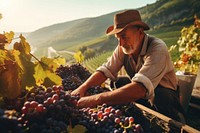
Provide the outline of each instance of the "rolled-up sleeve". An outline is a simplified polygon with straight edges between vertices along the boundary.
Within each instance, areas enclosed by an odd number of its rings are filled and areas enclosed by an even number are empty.
[[[152,83],[150,79],[144,75],[140,73],[139,73],[135,74],[135,75],[132,79],[132,81],[139,82],[143,84],[147,90],[146,97],[144,98],[148,99],[154,96],[154,88]]]
[[[118,72],[121,68],[123,64],[124,56],[124,55],[121,50],[119,46],[117,46],[112,55],[109,59],[108,61],[98,68],[97,67],[97,71],[99,71],[103,72],[106,77],[109,78],[114,81],[117,80],[117,76]]]

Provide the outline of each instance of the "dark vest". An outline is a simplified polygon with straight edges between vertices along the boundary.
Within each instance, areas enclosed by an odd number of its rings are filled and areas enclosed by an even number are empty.
[[[125,54],[124,59],[124,67],[126,72],[132,80],[133,76],[134,78],[134,76],[138,71],[133,68],[132,69],[131,62],[129,55]],[[154,37],[148,36],[147,49],[148,51],[148,48],[154,39]],[[141,60],[142,58],[142,64],[144,64],[144,61],[142,56]]]

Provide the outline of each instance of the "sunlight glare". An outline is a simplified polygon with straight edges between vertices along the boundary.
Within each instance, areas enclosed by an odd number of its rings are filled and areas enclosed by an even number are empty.
[[[7,10],[10,3],[10,0],[0,0],[0,12],[3,11]]]

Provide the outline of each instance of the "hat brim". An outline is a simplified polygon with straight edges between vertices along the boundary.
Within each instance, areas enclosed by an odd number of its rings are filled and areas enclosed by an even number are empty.
[[[135,21],[133,22],[128,24],[122,28],[119,28],[115,29],[113,25],[109,27],[106,31],[106,34],[109,35],[116,34],[120,32],[126,28],[127,27],[131,25],[134,26],[135,25],[136,26],[140,26],[144,28],[144,30],[149,30],[150,29],[148,25],[146,23],[139,21]]]

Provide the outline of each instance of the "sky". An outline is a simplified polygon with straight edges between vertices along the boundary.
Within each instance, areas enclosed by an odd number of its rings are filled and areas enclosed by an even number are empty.
[[[0,19],[0,33],[12,31],[17,32],[32,32],[40,28],[48,26],[59,23],[65,22],[82,18],[91,17],[95,17],[116,11],[126,9],[134,9],[145,6],[152,3],[156,2],[156,0],[0,0],[0,14],[2,14],[2,19]]]

